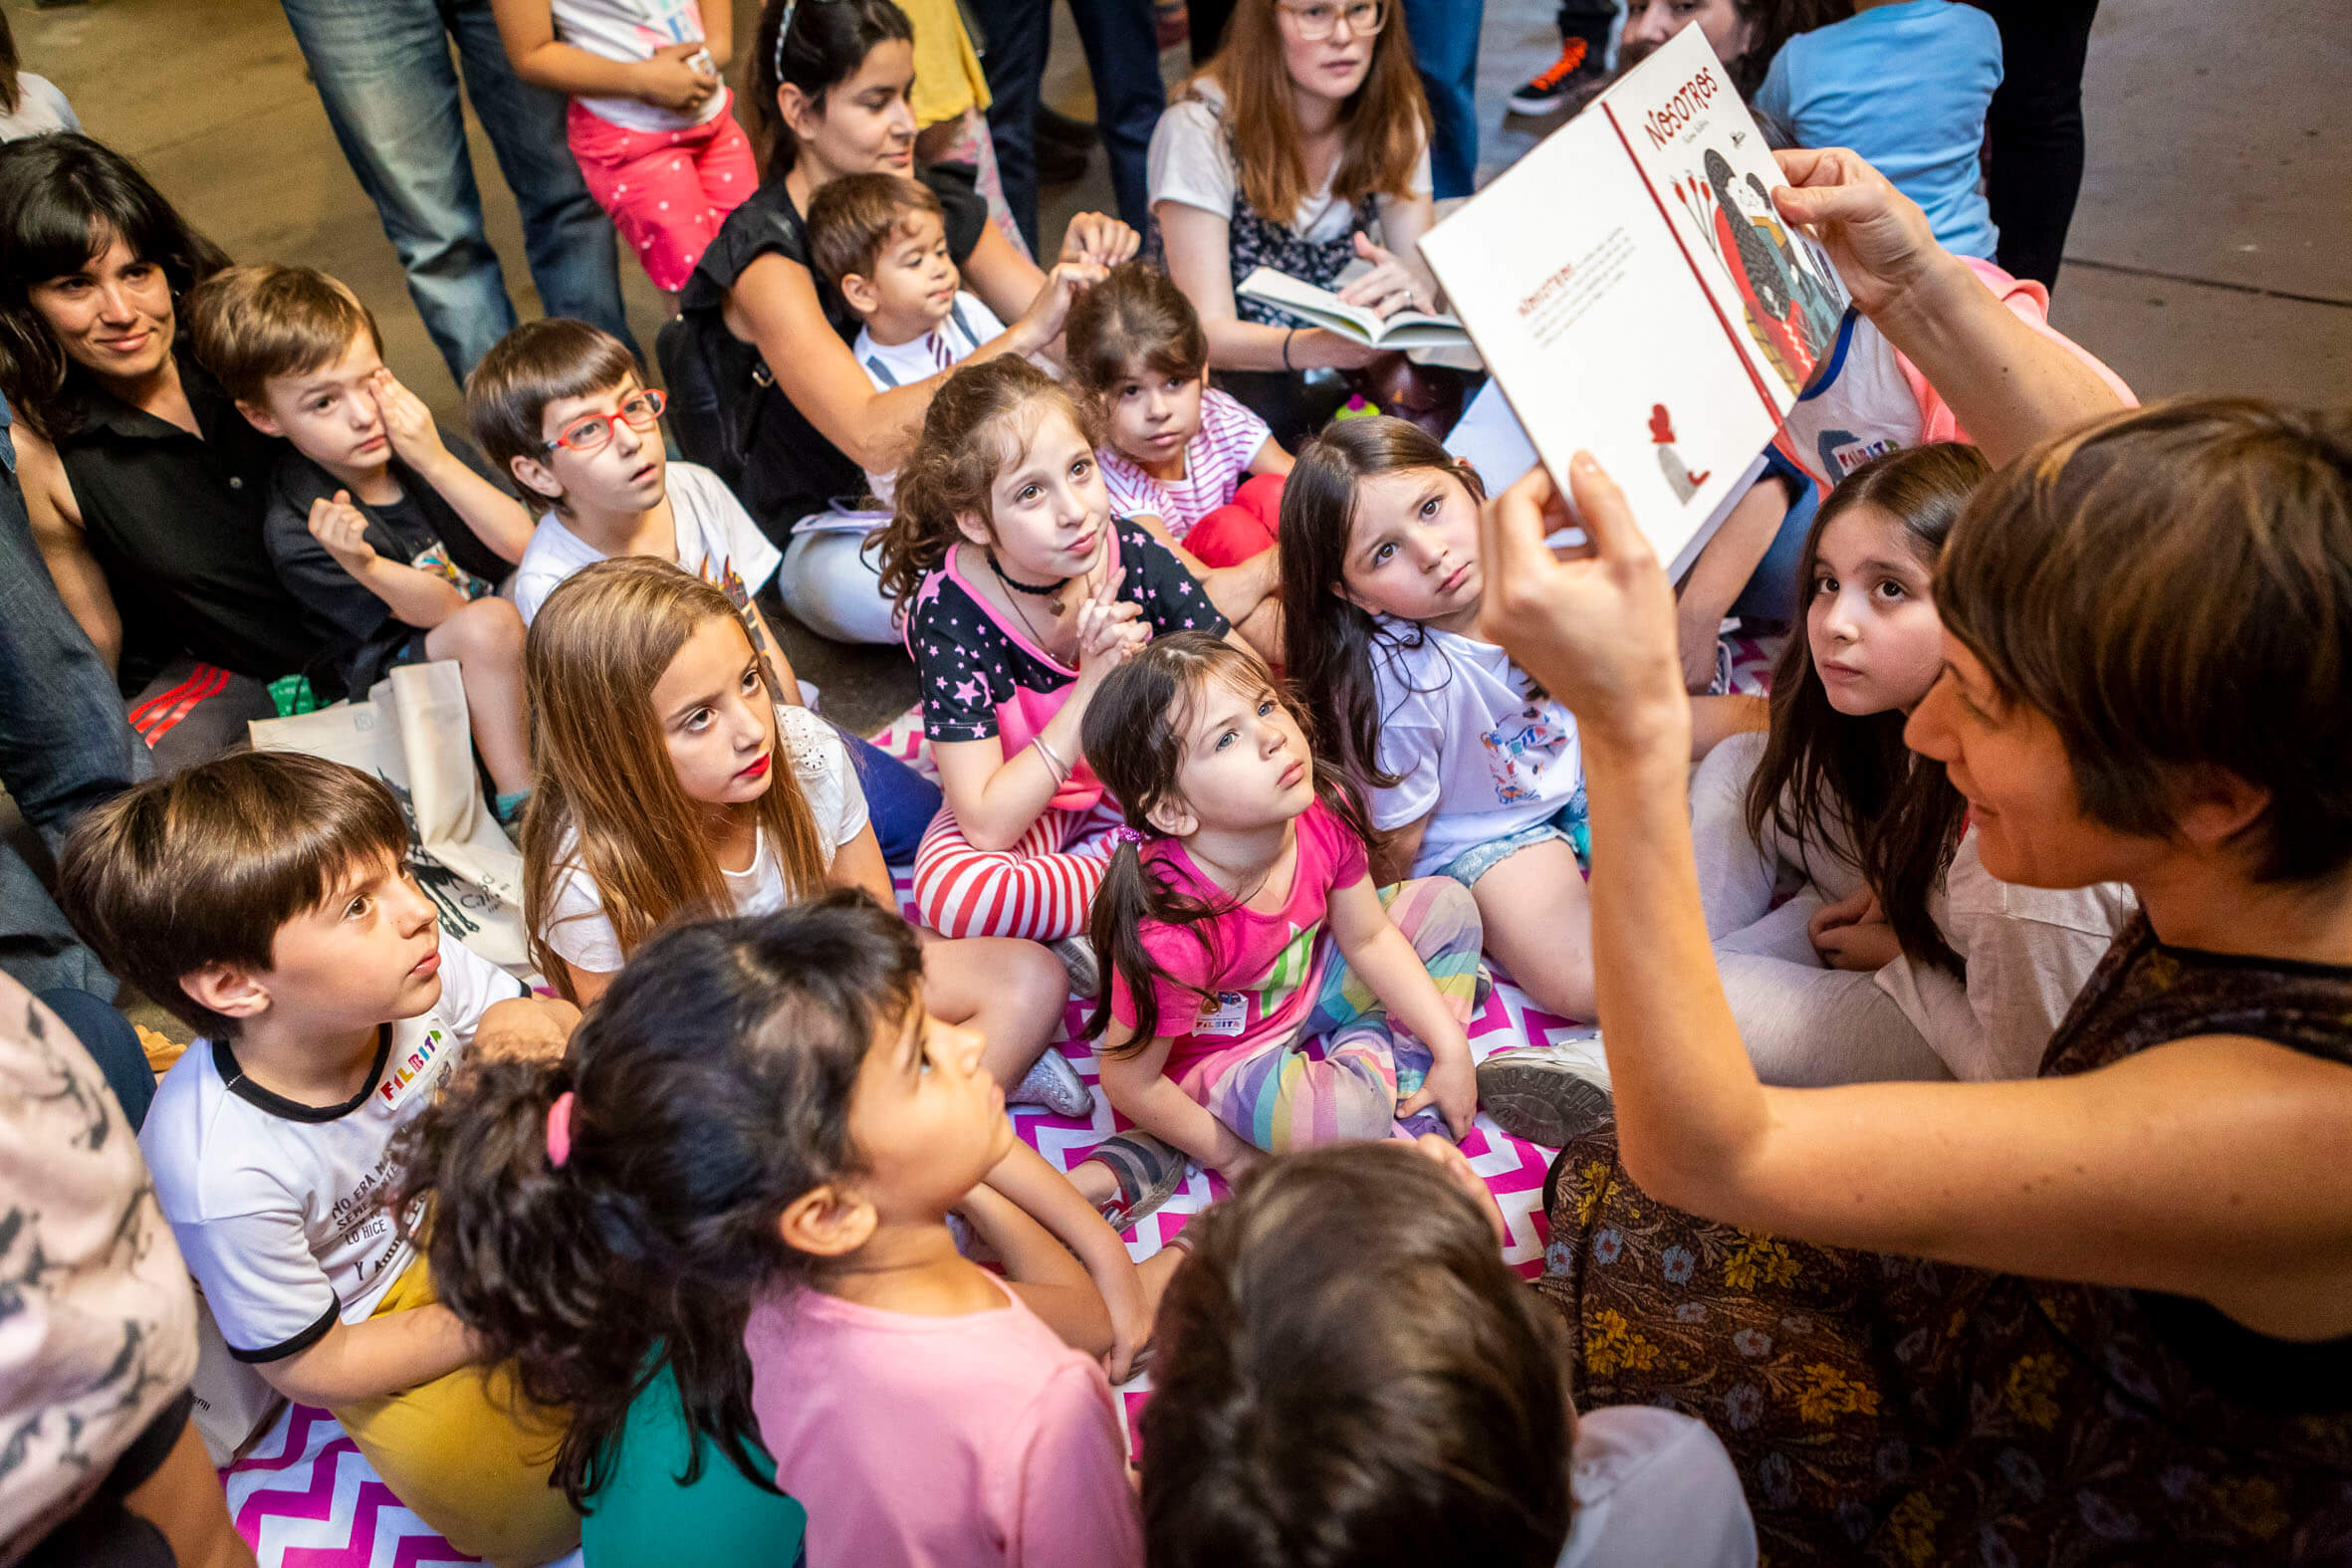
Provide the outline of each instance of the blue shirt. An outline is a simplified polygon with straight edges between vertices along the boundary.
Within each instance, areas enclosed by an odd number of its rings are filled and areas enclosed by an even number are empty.
[[[1865,157],[1925,210],[1939,242],[1957,254],[1990,259],[1999,234],[1977,184],[1989,102],[2003,77],[1999,27],[1986,12],[1950,0],[1903,0],[1788,39],[1774,58],[1754,106],[1787,123],[1801,147],[1849,147]]]

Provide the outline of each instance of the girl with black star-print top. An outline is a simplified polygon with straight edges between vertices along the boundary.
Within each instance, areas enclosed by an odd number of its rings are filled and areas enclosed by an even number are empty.
[[[1181,562],[1137,525],[1109,516],[1107,496],[1076,406],[1064,388],[1025,360],[1008,356],[960,368],[933,397],[917,448],[899,473],[896,516],[880,538],[882,589],[904,607],[905,639],[920,671],[924,719],[947,803],[918,848],[913,892],[924,921],[947,937],[1000,935],[1056,942],[1082,934],[1120,816],[1079,753],[1081,716],[1103,677],[1158,631],[1228,631],[1228,624]]]

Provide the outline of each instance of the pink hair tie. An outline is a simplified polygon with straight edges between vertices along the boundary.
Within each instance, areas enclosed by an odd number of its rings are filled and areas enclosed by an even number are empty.
[[[1122,822],[1112,829],[1111,836],[1114,842],[1140,845],[1144,840],[1144,834],[1132,826]]]
[[[566,1165],[572,1153],[572,1116],[576,1102],[575,1094],[567,1090],[554,1101],[548,1112],[546,1132],[546,1143],[551,1166],[559,1170]]]

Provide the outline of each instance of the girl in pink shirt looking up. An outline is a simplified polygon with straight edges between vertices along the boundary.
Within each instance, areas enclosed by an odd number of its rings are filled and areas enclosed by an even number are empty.
[[[1358,807],[1329,777],[1319,775],[1297,716],[1255,654],[1216,637],[1181,633],[1155,640],[1108,677],[1086,715],[1082,735],[1087,759],[1125,812],[1126,824],[1095,902],[1092,938],[1110,973],[1088,1028],[1101,1042],[1101,1084],[1116,1108],[1137,1124],[1234,1181],[1267,1153],[1336,1141],[1383,1138],[1398,1130],[1467,1132],[1479,1095],[1465,1024],[1485,991],[1478,908],[1458,882],[1423,878],[1380,893],[1369,880]]]
[[[920,950],[907,923],[858,890],[839,891],[772,914],[673,927],[639,949],[555,1064],[502,1057],[480,1063],[420,1118],[396,1213],[435,1199],[429,1257],[442,1298],[484,1343],[516,1358],[521,1386],[574,1412],[553,1474],[576,1503],[628,1461],[616,1439],[637,1389],[667,1365],[693,1435],[808,1507],[808,1561],[892,1568],[1140,1568],[1139,1528],[1121,1429],[1101,1362],[1065,1343],[1040,1314],[1107,1320],[1078,1261],[995,1187],[1035,1155],[1015,1138],[976,1033],[939,1021],[924,1007]],[[955,1210],[1004,1260],[1010,1283],[963,1258],[945,1221]],[[682,1540],[695,1530],[690,1474],[680,1502]]]

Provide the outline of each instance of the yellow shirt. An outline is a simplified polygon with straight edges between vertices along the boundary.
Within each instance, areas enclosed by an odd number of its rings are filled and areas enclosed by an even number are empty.
[[[985,110],[991,103],[981,64],[954,0],[898,0],[912,27],[915,76],[909,102],[919,127],[955,119],[971,109]]]

